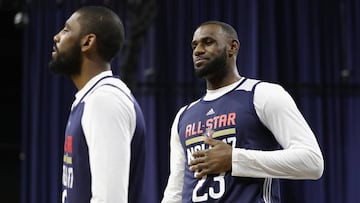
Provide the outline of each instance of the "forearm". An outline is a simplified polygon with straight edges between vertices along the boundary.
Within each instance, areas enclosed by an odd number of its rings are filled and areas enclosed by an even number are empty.
[[[166,188],[165,189],[163,198],[161,203],[180,203],[182,199],[182,192],[184,173],[184,169],[185,157],[179,137],[177,128],[179,116],[182,109],[176,116],[172,125],[171,133],[170,146],[170,173]]]
[[[323,161],[321,153],[306,148],[290,149],[271,151],[245,150],[247,149],[234,148],[232,155],[232,175],[235,176],[247,177],[262,178],[266,177],[290,179],[318,179],[321,177],[323,170]]]

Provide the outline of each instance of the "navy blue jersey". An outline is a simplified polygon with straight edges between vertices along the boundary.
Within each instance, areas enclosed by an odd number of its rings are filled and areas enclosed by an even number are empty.
[[[85,103],[83,99],[98,83],[100,80],[91,88],[90,88],[77,105],[72,110],[70,113],[66,129],[65,136],[63,166],[63,194],[62,196],[63,202],[72,203],[89,203],[92,196],[91,189],[91,173],[90,168],[88,148],[81,122]],[[125,95],[133,102],[136,114],[136,128],[131,143],[131,156],[128,201],[136,203],[141,202],[143,183],[143,170],[145,162],[145,143],[144,138],[145,124],[142,112],[136,100],[131,95],[127,95],[120,87],[110,83],[109,84],[105,83],[100,85],[109,85],[117,89]],[[122,156],[120,153],[118,156]]]
[[[206,176],[201,179],[194,178],[194,173],[190,171],[188,163],[192,158],[192,152],[209,148],[203,141],[203,136],[209,136],[215,139],[221,140],[234,148],[238,148],[262,150],[272,150],[279,149],[279,145],[272,134],[260,121],[256,113],[253,102],[255,84],[251,91],[245,91],[240,88],[245,79],[236,88],[215,100],[207,101],[201,99],[193,105],[189,105],[184,111],[180,117],[178,126],[180,139],[183,147],[186,159],[184,168],[185,168],[182,202],[215,202],[248,203],[259,203],[268,202],[275,203],[280,202],[279,179],[261,178],[235,177],[231,175],[231,171],[222,174],[210,175]]]

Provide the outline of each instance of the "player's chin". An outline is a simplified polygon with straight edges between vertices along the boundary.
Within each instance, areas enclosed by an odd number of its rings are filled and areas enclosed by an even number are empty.
[[[194,69],[197,74],[203,72],[203,70],[205,66],[206,65],[202,62],[200,63],[198,63],[194,64]]]

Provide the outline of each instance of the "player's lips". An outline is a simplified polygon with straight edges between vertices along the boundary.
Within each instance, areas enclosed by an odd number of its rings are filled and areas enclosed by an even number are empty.
[[[198,57],[194,59],[194,62],[195,66],[200,66],[209,59],[202,57]]]
[[[53,46],[52,55],[53,57],[57,54],[58,50],[56,46],[56,45]]]

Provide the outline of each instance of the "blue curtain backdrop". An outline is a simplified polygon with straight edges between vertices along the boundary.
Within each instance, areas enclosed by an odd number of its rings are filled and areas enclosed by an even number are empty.
[[[359,202],[360,162],[358,157],[360,141],[360,97],[360,1],[352,0],[190,0],[157,1],[152,6],[141,0],[116,1],[62,0],[53,1],[27,0],[24,7],[31,21],[24,31],[24,42],[22,140],[21,203],[54,203],[60,201],[61,165],[64,127],[75,90],[70,80],[52,75],[48,70],[47,64],[50,59],[54,35],[62,26],[71,13],[81,5],[90,4],[105,5],[114,9],[124,21],[128,40],[123,52],[113,61],[114,71],[119,73],[129,84],[143,109],[148,129],[147,134],[147,143],[146,188],[147,202],[160,202],[169,172],[169,139],[172,120],[180,107],[204,93],[204,81],[194,78],[190,44],[194,29],[202,22],[208,20],[221,20],[230,23],[238,30],[241,45],[238,61],[238,67],[241,75],[280,83],[290,92],[316,135],[324,153],[325,169],[323,177],[317,181],[301,181],[283,180],[283,202],[302,203],[351,203]]]

